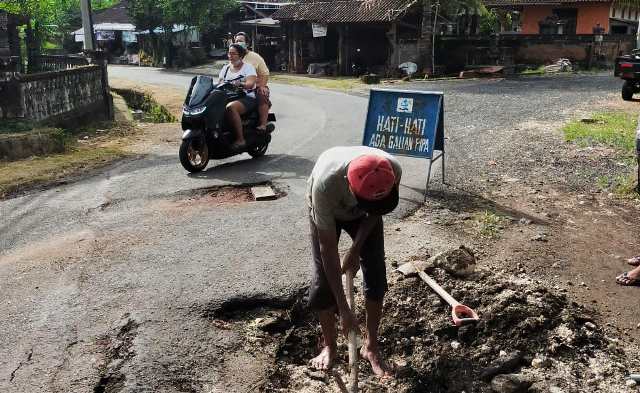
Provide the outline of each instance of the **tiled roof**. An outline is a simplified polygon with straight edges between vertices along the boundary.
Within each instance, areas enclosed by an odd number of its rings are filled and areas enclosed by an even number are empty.
[[[371,0],[367,2],[358,0],[340,0],[336,1],[301,1],[297,3],[284,6],[274,13],[271,18],[284,21],[307,21],[323,23],[355,23],[378,22],[392,21],[398,18],[403,12],[418,0]]]
[[[554,4],[583,3],[599,3],[603,2],[608,3],[612,2],[614,0],[482,0],[485,6],[493,7],[506,6],[513,6],[536,5],[550,5]]]
[[[113,7],[95,12],[93,16],[93,24],[108,23],[114,23],[133,24],[132,18],[128,15],[127,8],[128,0],[122,0]]]

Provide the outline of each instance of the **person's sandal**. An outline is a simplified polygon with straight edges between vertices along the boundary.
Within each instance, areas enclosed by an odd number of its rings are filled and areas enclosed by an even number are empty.
[[[264,126],[260,126],[256,127],[257,132],[260,134],[270,133],[274,131],[275,127],[272,123],[269,123]]]
[[[234,142],[230,147],[232,151],[237,152],[241,152],[245,151],[247,147],[246,143],[239,144]]]
[[[638,255],[631,258],[627,259],[627,263],[632,266],[636,266],[634,267],[640,266],[640,255]]]
[[[623,286],[640,286],[640,278],[635,278],[629,277],[628,272],[626,272],[616,277],[616,283]]]

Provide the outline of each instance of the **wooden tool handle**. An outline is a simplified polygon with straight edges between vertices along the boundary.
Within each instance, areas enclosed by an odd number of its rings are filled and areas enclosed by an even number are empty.
[[[423,271],[418,269],[418,267],[411,261],[414,268],[422,280],[424,281],[440,296],[451,306],[454,307],[460,303],[456,300],[445,290],[436,282],[428,275]]]
[[[349,393],[358,393],[358,360],[357,333],[353,328],[349,333],[348,339],[349,361],[350,374],[349,381]],[[350,270],[346,272],[346,279],[347,301],[353,315],[355,316],[355,306],[354,297],[353,280],[354,276],[353,272]]]

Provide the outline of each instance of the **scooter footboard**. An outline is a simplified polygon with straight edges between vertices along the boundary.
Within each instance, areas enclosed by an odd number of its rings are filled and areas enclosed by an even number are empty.
[[[203,135],[203,131],[199,129],[187,129],[183,131],[182,140],[193,139],[201,137]]]

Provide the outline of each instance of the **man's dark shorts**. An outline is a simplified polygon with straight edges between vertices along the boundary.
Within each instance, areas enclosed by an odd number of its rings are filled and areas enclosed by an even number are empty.
[[[238,100],[241,104],[242,103],[245,108],[246,112],[249,113],[255,110],[257,106],[257,102],[255,98],[247,96],[244,97]]]
[[[382,301],[387,288],[386,272],[384,250],[384,238],[382,217],[372,229],[361,250],[360,261],[363,277],[364,294],[367,300]],[[310,223],[312,250],[313,259],[312,264],[312,279],[309,291],[309,306],[313,311],[326,310],[336,306],[336,302],[332,293],[325,275],[321,257],[319,239],[317,228],[310,217]],[[361,220],[336,223],[336,235],[338,239],[342,230],[346,231],[353,240],[356,236]]]

